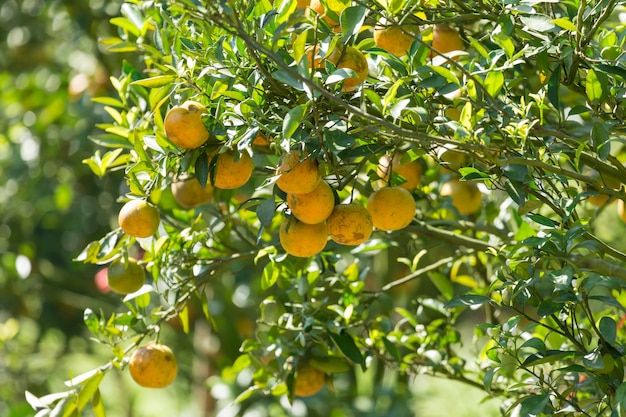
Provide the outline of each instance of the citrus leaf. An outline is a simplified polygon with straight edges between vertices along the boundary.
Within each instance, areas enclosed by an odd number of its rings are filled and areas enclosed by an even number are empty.
[[[178,78],[174,75],[161,75],[153,77],[134,81],[129,84],[134,85],[138,85],[143,86],[149,88],[157,88],[165,86],[169,86],[171,84]]]

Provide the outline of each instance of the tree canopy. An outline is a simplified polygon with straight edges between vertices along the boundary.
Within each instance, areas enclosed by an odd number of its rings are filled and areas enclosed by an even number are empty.
[[[111,347],[111,361],[68,382],[71,389],[56,396],[29,399],[41,416],[78,414],[88,407],[102,417],[107,401],[97,389],[105,373],[127,368],[131,353],[151,340],[169,344],[161,330],[175,319],[187,334],[197,320],[208,321],[220,346],[218,381],[235,388],[238,414],[260,402],[310,396],[310,415],[353,415],[348,401],[366,383],[389,400],[373,413],[407,415],[407,386],[416,375],[431,374],[463,382],[501,400],[502,415],[620,416],[626,403],[623,362],[625,255],[620,233],[624,231],[624,100],[625,87],[623,6],[617,1],[323,1],[133,1],[123,3],[120,16],[110,20],[119,33],[101,40],[110,52],[131,55],[111,81],[117,95],[97,98],[110,118],[89,138],[101,148],[85,162],[98,177],[123,170],[125,183],[117,203],[140,200],[157,213],[131,221],[142,230],[124,226],[128,213],[120,214],[120,226],[87,246],[75,260],[100,265],[135,263],[144,266],[148,279],[140,289],[120,296],[123,311],[85,310],[85,323],[95,341]],[[181,200],[182,182],[191,183],[193,200]],[[460,329],[469,322],[474,336],[465,339]]]

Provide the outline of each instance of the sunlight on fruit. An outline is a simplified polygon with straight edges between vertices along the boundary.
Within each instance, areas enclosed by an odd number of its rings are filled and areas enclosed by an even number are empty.
[[[371,236],[373,229],[373,222],[370,214],[365,207],[352,203],[344,203],[336,206],[327,221],[329,234],[330,238],[337,243],[344,245],[354,246],[363,243]]]
[[[287,253],[297,257],[308,257],[316,255],[322,251],[326,245],[328,238],[328,227],[325,221],[315,224],[307,224],[299,221],[293,218],[285,218],[281,224],[279,232],[280,244]]]
[[[374,226],[378,229],[384,231],[391,231],[403,229],[410,224],[415,214],[416,208],[416,204],[410,192],[401,187],[386,187],[378,190],[371,194],[367,203],[367,209],[371,216]]]
[[[135,350],[131,356],[129,364],[129,370],[132,377],[139,386],[150,388],[163,388],[171,384],[176,377],[178,370],[178,363],[172,351],[168,346],[154,343],[150,343]]]
[[[303,194],[295,194],[291,193],[287,194],[286,202],[293,216],[304,223],[313,224],[319,223],[327,219],[332,212],[335,204],[335,196],[332,189],[326,181],[321,181],[317,187],[309,193]]]
[[[185,101],[182,105],[174,107],[168,111],[164,120],[165,131],[168,138],[174,145],[182,149],[194,149],[205,143],[209,139],[209,134],[204,125],[201,116],[206,113],[206,109],[202,104],[195,101]]]
[[[298,151],[293,150],[284,156],[280,165],[277,170],[278,178],[276,182],[277,186],[283,191],[287,193],[300,194],[304,194],[312,192],[319,184],[322,180],[322,176],[318,166],[318,162],[314,158],[307,156],[301,156]]]
[[[125,233],[133,237],[144,238],[151,236],[156,233],[160,223],[160,215],[158,209],[144,200],[131,200],[124,205],[120,211],[118,217],[118,221],[120,226]]]

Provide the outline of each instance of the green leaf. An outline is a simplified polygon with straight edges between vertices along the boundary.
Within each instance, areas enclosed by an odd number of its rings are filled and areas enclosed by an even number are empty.
[[[401,361],[401,357],[395,344],[394,344],[386,337],[382,337],[383,343],[385,347],[386,350],[396,362],[400,362]]]
[[[94,312],[89,308],[87,308],[84,312],[84,321],[88,329],[95,335],[99,334],[100,328],[100,322],[98,318]]]
[[[358,35],[359,32],[364,22],[367,11],[366,7],[360,6],[353,6],[347,8],[341,13],[340,20],[341,25],[343,34],[341,40],[344,43],[348,41],[351,37]]]
[[[349,334],[344,331],[343,330],[340,334],[329,331],[328,334],[332,340],[335,345],[344,356],[354,363],[361,365],[363,368],[365,365],[364,359],[360,351],[356,345],[353,339]]]
[[[577,32],[577,28],[571,21],[568,17],[564,17],[560,18],[551,20],[551,24],[552,23],[564,29],[570,31]]]
[[[291,109],[287,114],[283,122],[283,135],[285,139],[290,139],[302,121],[308,109],[308,103],[299,105]]]
[[[259,220],[263,226],[268,227],[271,225],[273,217],[275,213],[276,209],[276,204],[273,196],[265,200],[256,206],[256,213]]]
[[[470,181],[475,180],[482,180],[492,178],[487,174],[482,172],[475,168],[471,167],[463,167],[459,169],[459,172],[462,176],[462,180]]]
[[[541,33],[553,30],[555,28],[555,24],[552,21],[549,16],[544,15],[540,14],[534,14],[532,15],[520,16],[519,18],[526,27],[530,29]]]
[[[489,60],[489,53],[478,40],[470,36],[468,36],[470,43],[474,50],[475,50],[480,54],[482,58]]]
[[[132,144],[125,138],[112,134],[100,134],[98,135],[93,135],[87,136],[91,141],[100,146],[110,148],[120,148],[133,149]]]
[[[602,84],[596,73],[593,69],[589,69],[587,73],[585,88],[587,96],[590,101],[595,103],[599,102],[602,98],[604,94],[604,89]]]
[[[77,403],[77,408],[80,413],[85,407],[88,404],[92,401],[94,395],[98,390],[100,383],[103,380],[104,372],[98,372],[84,384],[79,393]]]
[[[459,296],[455,297],[443,306],[448,309],[454,307],[465,306],[476,306],[491,302],[491,298],[484,296],[476,294],[466,294]]]
[[[115,17],[111,19],[110,18],[109,22],[114,25],[119,27],[125,30],[136,37],[140,37],[140,32],[138,28],[128,19],[123,17]]]
[[[265,265],[262,275],[261,280],[261,286],[264,291],[270,288],[275,284],[278,279],[280,274],[279,270],[273,262],[269,262],[269,263]]]
[[[500,71],[490,71],[487,75],[484,83],[488,93],[493,97],[495,97],[498,95],[504,84],[504,74]]]
[[[622,382],[617,388],[615,392],[615,400],[621,405],[622,409],[626,409],[626,382]]]
[[[616,75],[625,80],[626,80],[626,69],[622,67],[616,65],[598,64],[594,67],[602,72],[604,72],[610,74]]]
[[[601,122],[594,122],[591,132],[591,138],[595,149],[599,156],[602,160],[606,160],[610,153],[610,149],[609,132],[605,123]]]
[[[558,64],[552,73],[548,82],[548,90],[547,94],[549,102],[558,110],[560,110],[560,95],[559,91],[560,85],[560,80],[561,66]]]
[[[132,85],[138,85],[143,86],[149,88],[157,88],[165,86],[168,86],[176,81],[177,76],[173,75],[162,75],[149,78],[137,80],[130,83]]]
[[[429,68],[439,75],[445,78],[447,82],[453,83],[460,86],[460,82],[458,78],[452,71],[447,68],[443,67],[444,66],[429,65]]]
[[[556,225],[553,221],[546,217],[542,215],[536,214],[529,214],[528,217],[535,222],[542,225],[550,227],[555,227]]]
[[[99,389],[94,393],[94,394],[92,402],[92,409],[94,416],[95,417],[106,417],[106,414],[104,406]]]
[[[552,363],[560,360],[564,360],[574,358],[577,354],[577,352],[571,351],[549,350],[545,352],[538,352],[527,357],[522,365],[523,367],[527,367],[534,366],[546,363]]]
[[[519,417],[534,417],[540,414],[544,409],[548,403],[550,398],[548,394],[535,395],[532,395],[527,397],[521,401],[521,405],[519,415]]]
[[[194,168],[195,168],[195,174],[198,181],[202,186],[202,187],[206,187],[207,183],[209,179],[209,157],[205,154],[201,154],[196,160]]]
[[[599,325],[599,329],[601,334],[605,341],[606,341],[610,344],[614,344],[616,340],[617,325],[613,318],[605,316],[601,318]]]

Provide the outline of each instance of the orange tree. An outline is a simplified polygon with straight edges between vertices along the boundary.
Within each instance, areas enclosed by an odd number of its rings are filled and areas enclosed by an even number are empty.
[[[126,3],[114,20],[119,36],[102,40],[114,52],[135,53],[141,65],[124,64],[119,75],[111,79],[119,97],[99,99],[112,119],[94,139],[104,150],[86,162],[98,176],[123,166],[127,184],[119,205],[138,198],[159,211],[160,221],[154,235],[134,238],[118,228],[88,246],[76,260],[95,264],[125,263],[140,250],[149,281],[140,290],[121,298],[127,311],[108,315],[87,309],[85,323],[96,339],[112,347],[111,362],[71,381],[71,390],[44,399],[30,398],[42,416],[57,409],[63,416],[82,411],[93,400],[94,414],[103,416],[106,403],[97,392],[105,373],[126,368],[133,350],[158,338],[163,324],[176,317],[189,332],[191,303],[198,303],[219,337],[240,314],[231,304],[255,313],[254,327],[221,372],[223,382],[247,381],[236,400],[240,407],[282,396],[292,400],[300,391],[325,397],[315,404],[320,415],[329,415],[332,407],[348,407],[362,371],[394,372],[398,377],[390,395],[406,396],[406,381],[423,372],[482,388],[487,396],[501,398],[503,415],[623,415],[626,404],[623,336],[625,261],[616,201],[626,199],[622,186],[626,173],[622,143],[626,70],[623,63],[624,34],[619,1],[508,2],[439,0],[405,1],[186,0],[134,1]],[[176,203],[170,187],[192,176],[212,199],[193,206]],[[478,355],[462,354],[461,325],[472,320]],[[316,200],[322,180],[331,187],[335,208],[321,215],[325,203]],[[299,220],[292,201],[309,202],[315,224]],[[408,413],[391,402],[377,412]],[[320,371],[327,383],[337,382],[335,390],[321,386]],[[390,387],[375,375],[373,384]],[[369,197],[388,186],[395,189]]]

